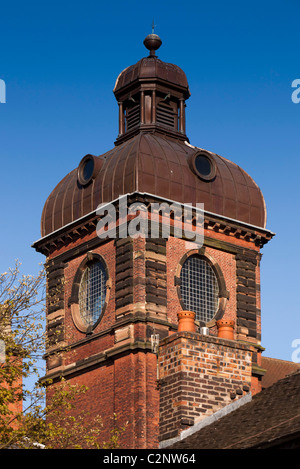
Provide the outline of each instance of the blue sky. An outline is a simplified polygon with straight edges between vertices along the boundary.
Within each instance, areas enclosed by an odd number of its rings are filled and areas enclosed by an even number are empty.
[[[191,144],[213,151],[237,163],[251,175],[263,191],[268,211],[267,228],[276,233],[276,237],[264,247],[261,269],[262,299],[262,344],[266,349],[265,355],[291,361],[293,351],[292,342],[300,337],[300,328],[298,294],[299,272],[299,181],[300,105],[292,102],[292,81],[300,77],[299,49],[300,35],[299,28],[300,4],[297,0],[274,1],[216,1],[212,2],[167,0],[144,2],[134,0],[107,2],[87,0],[83,2],[69,1],[36,2],[1,2],[1,36],[0,77],[6,84],[6,104],[0,103],[1,213],[1,242],[0,271],[6,271],[17,258],[22,261],[24,273],[36,273],[44,258],[30,247],[40,236],[40,218],[44,202],[56,184],[88,153],[99,155],[112,148],[118,131],[118,108],[112,91],[116,78],[121,71],[147,54],[142,41],[151,31],[152,18],[163,43],[157,55],[163,60],[179,65],[186,72],[192,96],[187,103],[187,133]]]

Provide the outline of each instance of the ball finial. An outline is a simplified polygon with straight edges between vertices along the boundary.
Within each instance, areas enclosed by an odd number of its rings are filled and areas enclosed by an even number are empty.
[[[152,33],[147,36],[144,40],[143,42],[145,46],[150,52],[150,56],[155,56],[155,51],[161,46],[162,42],[160,38],[157,34],[154,33],[154,22],[153,20],[152,29]]]

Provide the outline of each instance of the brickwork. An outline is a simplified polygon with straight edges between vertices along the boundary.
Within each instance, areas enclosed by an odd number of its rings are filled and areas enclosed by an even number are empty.
[[[133,241],[128,238],[115,241],[116,249],[116,281],[115,285],[116,297],[116,314],[123,314],[132,310],[133,296]]]
[[[54,377],[54,383],[62,375],[72,384],[84,384],[89,391],[78,398],[74,415],[78,415],[84,410],[89,421],[98,414],[102,417],[104,426],[103,439],[107,439],[112,428],[112,417],[114,413],[118,415],[118,426],[128,421],[128,426],[120,444],[124,448],[158,447],[159,392],[157,386],[157,364],[156,357],[150,350],[151,333],[157,333],[164,338],[168,333],[166,327],[134,319],[134,313],[145,315],[146,293],[145,271],[146,267],[146,250],[151,251],[150,257],[155,255],[152,244],[147,246],[144,239],[129,239],[101,241],[88,252],[83,245],[77,245],[78,253],[75,257],[65,252],[64,278],[64,310],[59,310],[64,319],[64,333],[62,339],[53,346],[48,348],[47,377]],[[76,327],[73,315],[72,308],[77,301],[72,292],[78,270],[89,253],[100,255],[106,265],[108,273],[108,293],[107,306],[101,320],[92,333],[88,335]],[[152,308],[154,312],[158,305],[154,302]],[[152,285],[154,276],[151,281],[147,283]],[[52,394],[50,386],[48,395]],[[55,265],[55,257],[51,262]]]
[[[176,288],[174,277],[179,275],[179,271],[181,260],[186,253],[191,251],[194,253],[199,252],[194,247],[192,243],[187,243],[185,240],[173,238],[169,238],[167,245],[167,270],[168,274],[167,278],[168,284],[168,318],[170,322],[177,323],[177,312],[184,308],[180,301],[180,288]],[[233,253],[222,250],[204,246],[203,253],[214,263],[218,265],[222,273],[228,293],[228,299],[225,306],[224,319],[231,319],[236,320],[236,266],[235,257]],[[217,331],[215,325],[215,321],[212,321],[210,325],[212,334],[216,335]]]
[[[106,266],[108,272],[107,293],[107,307],[100,322],[96,327],[94,331],[96,333],[107,330],[115,321],[115,286],[116,256],[116,250],[113,238],[105,243],[101,243],[90,252],[92,252],[101,256]],[[76,257],[69,260],[65,269],[65,304],[67,305],[66,312],[66,326],[67,344],[83,339],[83,334],[77,329],[72,316],[71,306],[70,301],[72,297],[72,290],[75,276],[80,265],[87,258],[87,251]]]
[[[146,284],[146,310],[150,315],[164,319],[167,319],[167,270],[166,247],[166,240],[163,238],[154,239],[148,238],[145,246],[146,250],[145,274]]]
[[[84,409],[91,416],[101,414],[108,439],[114,413],[118,414],[120,425],[128,421],[128,427],[121,443],[122,448],[133,448],[158,447],[160,419],[161,439],[168,438],[183,429],[242,395],[252,385],[252,393],[260,390],[259,373],[254,379],[251,360],[259,368],[260,352],[253,346],[260,341],[260,313],[259,258],[258,249],[254,243],[206,228],[203,248],[197,250],[193,243],[171,236],[167,239],[135,238],[100,240],[92,229],[71,241],[66,239],[66,246],[59,246],[49,256],[48,285],[54,291],[61,283],[63,296],[48,295],[48,333],[47,376],[55,380],[62,375],[72,383],[85,384],[89,389],[88,394],[81,396],[76,407],[78,414]],[[177,334],[177,314],[183,307],[178,280],[184,259],[195,253],[206,257],[222,278],[222,296],[219,300],[219,313],[223,319],[234,320],[236,324],[234,339],[243,341],[246,345],[233,341],[225,341],[217,337],[216,317],[209,324],[210,336],[194,335],[192,339]],[[108,276],[106,304],[102,318],[91,333],[81,330],[76,321],[76,305],[78,298],[74,292],[79,284],[86,260],[92,255],[101,256],[106,266]],[[162,343],[160,355],[160,389],[157,388],[157,369],[156,357],[151,351],[151,334],[158,334]]]
[[[237,399],[250,390],[251,382],[251,351],[249,347],[232,341],[209,336],[205,336],[195,333],[181,332],[172,335],[161,342],[159,354],[160,390],[160,441],[177,436],[182,430],[230,403],[233,399]]]
[[[253,256],[239,254],[236,256],[237,268],[236,272],[237,282],[237,325],[241,330],[246,329],[245,335],[253,339],[257,339],[258,332],[257,317],[257,304],[256,273],[257,259]],[[259,332],[259,338],[260,336],[260,330]]]
[[[78,412],[84,408],[93,415],[99,414],[103,417],[108,436],[112,423],[111,418],[114,412],[118,414],[121,424],[128,420],[128,427],[121,446],[131,448],[157,447],[159,438],[158,423],[160,417],[161,438],[166,438],[225,405],[244,392],[243,386],[251,386],[251,355],[257,364],[259,356],[256,350],[236,343],[230,345],[217,337],[217,330],[214,319],[210,324],[210,337],[196,335],[188,345],[184,337],[174,339],[177,326],[177,312],[182,309],[176,277],[184,257],[194,251],[194,245],[178,238],[158,239],[121,239],[96,242],[88,235],[90,245],[77,243],[69,253],[61,250],[57,261],[54,256],[50,262],[50,287],[63,279],[63,297],[49,309],[48,335],[50,340],[55,333],[57,347],[66,345],[65,351],[58,354],[50,353],[47,361],[49,376],[63,374],[72,382],[84,384],[89,388],[88,398],[84,395],[78,403]],[[224,302],[224,319],[249,320],[238,315],[237,305],[249,304],[249,299],[259,312],[259,264],[256,260],[257,254],[253,251],[254,263],[248,262],[246,271],[256,278],[246,279],[241,276],[241,268],[245,266],[239,250],[244,248],[244,241],[234,249],[207,245],[207,237],[201,253],[221,270],[229,297]],[[72,308],[74,302],[73,287],[79,267],[87,257],[89,252],[101,256],[106,265],[108,273],[107,304],[102,318],[90,336],[77,329]],[[157,389],[157,368],[155,355],[150,352],[151,334],[159,334],[162,344],[160,355],[160,390]],[[237,329],[234,336],[255,342],[256,336],[251,338]],[[259,378],[252,379],[252,392],[260,390]],[[260,317],[255,323],[255,333],[260,334]],[[214,233],[213,244],[218,237],[224,241],[221,234]],[[55,345],[50,344],[48,352],[55,351]]]

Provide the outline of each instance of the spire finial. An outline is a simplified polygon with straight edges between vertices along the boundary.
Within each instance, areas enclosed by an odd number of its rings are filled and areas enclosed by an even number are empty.
[[[154,20],[153,18],[152,25],[152,34],[154,34],[154,29],[156,25],[154,24]]]

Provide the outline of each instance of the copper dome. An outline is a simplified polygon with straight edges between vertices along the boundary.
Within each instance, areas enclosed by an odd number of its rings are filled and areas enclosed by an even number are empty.
[[[120,73],[116,81],[113,92],[117,95],[119,91],[123,89],[137,81],[152,81],[159,80],[168,84],[168,86],[173,85],[174,87],[178,87],[184,90],[185,98],[186,100],[190,95],[190,93],[187,78],[185,73],[181,68],[176,65],[162,61],[155,56],[150,56],[141,59],[135,64],[128,67]]]
[[[90,182],[84,186],[78,182],[78,168],[72,171],[57,185],[48,198],[43,209],[41,224],[41,233],[43,237],[60,228],[96,210],[100,203],[112,201],[122,195],[136,192],[153,194],[159,197],[183,203],[190,203],[194,206],[198,203],[203,203],[206,211],[265,229],[266,215],[264,199],[259,188],[248,174],[237,165],[218,155],[208,152],[204,152],[211,160],[215,169],[214,177],[210,180],[199,177],[193,166],[193,158],[199,153],[199,149],[188,144],[164,136],[151,133],[140,133],[131,139],[116,147],[103,155],[95,157],[95,170]]]

